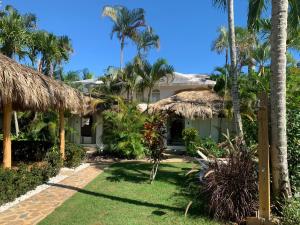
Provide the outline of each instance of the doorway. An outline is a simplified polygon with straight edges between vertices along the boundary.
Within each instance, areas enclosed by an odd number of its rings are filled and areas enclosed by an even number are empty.
[[[175,146],[180,146],[184,145],[183,139],[182,137],[182,133],[185,128],[185,118],[181,116],[175,115],[174,116],[170,116],[168,120],[168,145]]]

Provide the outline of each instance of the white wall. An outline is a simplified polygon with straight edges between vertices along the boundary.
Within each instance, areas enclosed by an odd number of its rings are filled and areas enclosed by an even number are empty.
[[[224,118],[219,118],[215,117],[211,119],[204,119],[206,120],[200,119],[191,120],[187,119],[185,121],[185,126],[186,128],[191,127],[195,128],[198,130],[200,138],[206,138],[211,137],[213,140],[218,141],[221,137],[222,139],[222,133],[226,133],[227,128],[230,132],[231,130],[231,120]]]
[[[73,117],[68,118],[68,119],[67,123],[71,130],[72,131],[68,132],[67,137],[69,141],[76,144],[80,144],[81,140],[81,117],[80,117],[76,115],[71,116]]]

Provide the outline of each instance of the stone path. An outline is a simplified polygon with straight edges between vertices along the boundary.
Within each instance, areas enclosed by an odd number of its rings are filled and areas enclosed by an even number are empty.
[[[36,224],[43,219],[53,211],[59,206],[66,200],[76,193],[78,188],[82,188],[85,186],[104,170],[102,169],[109,165],[109,163],[103,163],[99,164],[91,165],[87,168],[72,174],[68,177],[57,184],[54,184],[48,188],[24,201],[12,207],[7,210],[0,213],[0,225],[29,225]],[[72,189],[62,187],[72,186]]]

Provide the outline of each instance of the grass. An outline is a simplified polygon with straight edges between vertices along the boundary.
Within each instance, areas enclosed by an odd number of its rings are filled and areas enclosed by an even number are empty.
[[[184,178],[185,171],[191,168],[191,164],[185,163],[175,163],[161,164],[156,179],[152,185],[148,182],[151,165],[143,163],[119,163],[111,166],[89,184],[64,203],[45,219],[38,224],[41,225],[123,225],[155,225],[159,224],[164,225],[197,225],[216,225],[218,223],[206,217],[201,208],[191,209],[188,217],[184,218],[184,210],[189,201],[181,192],[184,185]],[[71,187],[61,187],[65,189]]]

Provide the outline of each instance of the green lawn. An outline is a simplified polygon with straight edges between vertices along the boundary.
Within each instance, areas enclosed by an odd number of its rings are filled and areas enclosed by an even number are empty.
[[[149,184],[148,179],[151,165],[147,164],[127,163],[120,163],[112,165],[88,185],[73,196],[44,220],[39,225],[88,225],[148,225],[152,224],[171,225],[182,224],[186,225],[201,224],[214,225],[218,223],[209,219],[203,215],[200,208],[192,209],[190,214],[186,219],[184,216],[184,211],[188,201],[181,193],[181,189],[184,184],[184,175],[186,170],[191,167],[191,164],[185,163],[170,163],[160,165],[156,181],[152,184]]]

